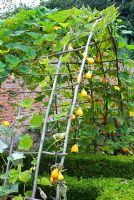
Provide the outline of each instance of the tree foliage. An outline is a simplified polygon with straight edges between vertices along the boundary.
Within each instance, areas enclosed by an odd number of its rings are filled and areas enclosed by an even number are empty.
[[[74,7],[80,8],[83,6],[88,7],[86,6],[90,6],[93,9],[101,10],[105,8],[114,4],[118,7],[119,7],[120,12],[120,16],[123,20],[124,22],[123,24],[129,29],[133,31],[130,35],[130,32],[127,36],[130,43],[131,42],[134,40],[134,20],[134,11],[133,13],[134,7],[134,0],[111,0],[113,1],[107,0],[98,0],[94,1],[90,0],[82,0],[84,1],[78,0],[66,0],[63,4],[63,1],[61,0],[49,0],[46,4],[47,7],[50,8],[68,9]]]

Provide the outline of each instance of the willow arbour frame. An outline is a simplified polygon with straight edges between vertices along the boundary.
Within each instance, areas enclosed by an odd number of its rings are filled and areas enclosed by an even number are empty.
[[[110,88],[113,95],[115,91],[119,94],[116,96],[121,98],[118,99],[119,105],[119,111],[123,116],[124,112],[123,107],[122,96],[120,92],[121,84],[119,75],[122,62],[118,57],[117,50],[117,44],[112,34],[112,30],[110,25],[107,25],[106,28],[108,37],[101,41],[94,41],[94,37],[92,43],[90,43],[92,36],[94,36],[93,32],[96,24],[102,21],[103,17],[96,20],[91,21],[92,25],[91,32],[88,39],[86,46],[83,46],[76,49],[67,50],[65,49],[68,45],[69,41],[65,44],[62,52],[55,53],[45,56],[45,58],[50,58],[54,56],[61,56],[58,60],[49,62],[57,69],[52,73],[45,74],[45,72],[41,74],[26,74],[26,76],[39,76],[45,77],[49,76],[52,80],[53,86],[49,89],[41,90],[40,94],[50,92],[52,93],[47,95],[50,97],[45,116],[44,122],[38,155],[37,164],[35,170],[35,174],[34,179],[32,197],[29,198],[34,199],[36,194],[37,186],[37,181],[40,163],[41,155],[42,153],[51,155],[62,156],[61,163],[55,163],[55,165],[61,169],[63,168],[65,156],[67,155],[67,148],[68,138],[72,121],[72,115],[74,112],[76,106],[82,106],[86,114],[86,110],[89,109],[88,118],[91,119],[90,123],[97,127],[102,125],[103,126],[107,125],[109,117],[109,109],[111,113],[110,119],[114,118],[114,114],[112,117],[112,112],[109,108],[107,100],[109,93]],[[56,101],[52,101],[57,95],[62,89],[67,90],[71,90],[72,96],[66,98],[70,98],[67,113],[65,113],[58,118],[58,120],[53,119],[48,120],[49,115],[52,103]],[[55,128],[58,133],[60,138],[60,132],[64,131],[62,140],[64,141],[64,147],[61,152],[57,152],[57,148],[54,152],[48,152],[44,149],[43,151],[45,137],[50,135],[46,135],[47,129],[47,124]],[[98,92],[98,88],[104,88],[105,92],[103,94],[104,102],[102,111],[103,119],[96,112],[96,100],[95,100],[97,91],[101,96],[101,92],[102,91]],[[113,50],[113,55],[112,59],[103,60],[103,56],[101,52],[100,44],[104,44],[103,50],[104,52],[105,42],[109,42],[108,48],[108,52]],[[112,74],[111,67],[115,69],[116,72],[115,77],[117,77],[117,83],[115,84],[115,88],[111,85],[106,83],[106,79],[108,79],[108,73]],[[95,53],[99,54],[99,61],[97,60],[94,65],[96,66],[94,68],[92,63],[88,65],[87,60],[87,56],[91,53],[92,47]],[[88,107],[89,99],[79,99],[78,93],[82,86],[86,89],[89,95],[90,93],[91,101],[90,108]],[[90,69],[92,72],[92,78],[86,83],[85,78],[83,72],[86,72]],[[61,199],[60,190],[60,186],[62,185],[62,181],[58,181],[56,197],[57,200]],[[23,94],[36,92],[36,89],[31,91],[20,91],[15,93],[21,93]],[[55,113],[59,114],[57,107],[62,109],[62,105],[61,104],[54,106]],[[42,62],[44,55],[41,59],[43,67],[47,65],[46,61]],[[78,69],[74,70],[73,64],[78,65]],[[72,54],[77,61],[71,60],[73,58],[70,58]],[[10,155],[11,155],[13,151],[12,145],[11,144]],[[94,79],[101,74],[100,80]],[[58,80],[59,76],[61,76],[61,80],[59,84]],[[32,62],[35,62],[41,58],[32,60]],[[106,62],[110,66],[103,66]],[[67,78],[63,82],[62,76]],[[65,121],[65,125],[63,127],[62,121]],[[52,125],[52,123],[56,123],[57,127]],[[84,51],[84,57],[82,60],[82,54]],[[37,152],[31,152],[31,154],[37,154]],[[103,83],[101,83],[101,79],[103,76]],[[6,171],[8,175],[9,166]],[[97,84],[94,88],[95,80]],[[69,53],[69,55],[65,56],[63,55]],[[62,67],[65,63],[65,66],[62,69]],[[57,86],[57,81],[60,86]],[[10,162],[8,160],[8,167]],[[90,47],[90,51],[88,52],[89,47]],[[60,29],[57,26],[56,29]],[[98,71],[95,71],[97,67]],[[28,153],[27,151],[23,154]],[[80,80],[82,76],[82,81]],[[59,126],[60,125],[60,130],[59,131]],[[87,118],[87,115],[84,117]],[[76,138],[73,139],[76,140]]]

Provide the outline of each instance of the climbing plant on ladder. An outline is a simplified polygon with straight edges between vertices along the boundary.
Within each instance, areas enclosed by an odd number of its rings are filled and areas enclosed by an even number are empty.
[[[1,177],[4,181],[1,191],[0,196],[9,196],[15,198],[14,193],[19,193],[19,184],[23,183],[24,187],[23,193],[19,198],[33,199],[37,199],[37,189],[39,189],[41,198],[47,199],[45,192],[36,186],[41,184],[39,173],[40,163],[42,154],[55,156],[55,161],[54,165],[50,167],[51,180],[47,179],[47,174],[44,180],[43,184],[57,184],[56,200],[62,199],[61,191],[64,180],[64,162],[68,152],[68,146],[72,146],[71,151],[75,153],[79,151],[78,143],[82,152],[90,146],[90,152],[101,150],[109,153],[115,150],[110,147],[115,146],[112,133],[121,138],[122,134],[126,130],[126,135],[132,131],[125,128],[132,125],[130,118],[134,115],[132,105],[125,102],[132,101],[134,95],[124,92],[132,89],[132,81],[129,76],[129,71],[125,70],[124,63],[119,52],[116,38],[120,36],[115,31],[117,27],[115,22],[118,15],[117,9],[113,6],[99,13],[97,10],[93,12],[89,9],[83,8],[80,10],[74,8],[70,10],[64,11],[49,10],[45,8],[27,11],[22,11],[11,18],[6,20],[1,23],[2,30],[1,35],[2,44],[3,48],[1,52],[2,56],[0,63],[2,69],[0,78],[1,83],[9,76],[15,76],[16,79],[24,78],[22,90],[1,92],[1,94],[18,95],[22,94],[22,100],[13,105],[19,109],[19,116],[16,119],[15,129],[11,135],[11,146],[1,140],[1,144],[0,151],[3,153],[6,148],[10,146],[9,157],[7,163],[6,172]],[[39,128],[41,135],[39,149],[31,149],[33,141],[28,129],[29,125],[31,129]],[[33,159],[31,168],[27,170],[23,171],[22,164],[22,160],[28,153],[32,155]],[[16,140],[17,134],[13,134],[23,127],[26,132],[21,138],[19,135],[19,141],[15,148],[13,145]],[[42,102],[37,109],[41,106],[45,111],[35,111],[32,115],[32,110],[36,103]],[[4,122],[1,128],[2,135],[7,132],[11,132],[11,128],[6,126]],[[26,185],[32,180],[34,188],[30,188],[30,192],[26,190]],[[20,110],[29,109],[26,114],[20,111]],[[129,134],[125,139],[129,142],[131,139]],[[31,94],[37,94],[33,101]],[[61,158],[60,163],[57,158],[60,156]],[[123,142],[121,148],[125,148]],[[33,155],[37,154],[37,160]],[[111,142],[108,147],[109,140]],[[82,144],[84,139],[84,146]]]

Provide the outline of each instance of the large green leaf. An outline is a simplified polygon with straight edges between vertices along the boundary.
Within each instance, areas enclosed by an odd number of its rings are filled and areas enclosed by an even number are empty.
[[[50,185],[51,185],[51,184],[48,178],[44,177],[40,177],[42,178],[38,179],[38,184],[41,185],[45,186]]]
[[[35,128],[36,128],[40,127],[43,122],[43,116],[37,113],[34,113],[32,118],[30,122],[30,127]]]
[[[0,61],[0,72],[4,72],[5,70],[6,64],[5,64]]]
[[[10,67],[11,67],[15,68],[21,61],[18,57],[10,54],[6,56],[7,63],[8,61],[10,65]]]
[[[9,146],[0,139],[0,153],[3,153],[4,149],[5,149]]]
[[[27,134],[23,136],[18,146],[18,148],[22,150],[26,150],[30,149],[30,148],[32,145],[33,141],[31,137],[32,136],[30,136]]]
[[[129,78],[129,76],[128,72],[120,72],[119,74],[119,78],[124,80],[128,80]]]
[[[54,41],[56,39],[57,35],[56,33],[51,33],[49,34],[44,34],[43,37],[45,40],[50,41]]]
[[[7,194],[16,193],[18,192],[18,188],[19,184],[17,183],[13,184],[9,184],[5,186],[0,186],[0,194],[1,198],[2,196],[6,196]]]
[[[26,171],[20,173],[19,176],[19,180],[25,183],[29,181],[30,181],[31,177],[31,171],[26,170]]]
[[[11,154],[11,160],[17,160],[25,158],[24,153],[22,152],[15,151],[15,152]]]
[[[19,196],[14,197],[13,200],[23,200],[23,197],[19,195]]]
[[[31,108],[32,106],[32,99],[28,98],[26,99],[25,99],[19,103],[19,106],[26,108]]]
[[[19,174],[18,170],[14,169],[11,169],[9,172],[9,183],[10,183],[14,184],[19,178]]]

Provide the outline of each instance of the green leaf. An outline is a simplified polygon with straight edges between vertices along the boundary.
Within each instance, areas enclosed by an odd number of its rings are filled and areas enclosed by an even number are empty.
[[[37,39],[41,37],[43,35],[37,32],[27,32],[27,35],[29,35],[35,39]]]
[[[25,34],[25,30],[23,31],[15,31],[15,32],[10,34],[10,36],[19,36],[23,34],[24,32]]]
[[[45,40],[50,41],[54,41],[56,39],[57,35],[56,33],[51,33],[49,34],[44,34],[43,37]]]
[[[43,122],[43,115],[37,114],[39,113],[34,113],[32,118],[30,122],[30,127],[35,128],[36,128],[40,127]]]
[[[9,146],[6,144],[5,144],[0,138],[0,153],[3,153],[4,149],[5,149]]]
[[[88,130],[87,128],[87,131],[92,138],[96,138],[98,135],[99,134],[98,129],[97,127],[91,127],[90,129],[90,126]]]
[[[25,192],[25,197],[31,197],[32,195],[32,190],[28,191]]]
[[[53,28],[56,23],[55,22],[45,21],[40,21],[40,24],[43,25],[43,31],[50,32]]]
[[[18,170],[12,169],[9,171],[9,183],[10,183],[14,184],[19,178],[19,174]]]
[[[19,196],[14,197],[13,200],[23,200],[23,197],[19,195]]]
[[[31,46],[23,45],[19,42],[13,42],[15,43],[10,43],[6,45],[7,48],[12,49],[16,49],[20,50],[24,52],[27,52],[31,50],[33,48],[29,47]]]
[[[126,46],[126,42],[122,41],[119,41],[118,46],[118,48],[122,48],[122,47]]]
[[[99,143],[101,145],[105,144],[104,143],[104,136],[102,135],[99,135],[96,139],[98,144]]]
[[[19,103],[19,106],[26,108],[31,108],[32,106],[32,99],[28,98],[26,99],[25,99]]]
[[[21,61],[18,57],[10,54],[11,55],[7,55],[6,58],[6,60],[9,62],[11,67],[15,68]]]
[[[5,70],[6,64],[5,64],[0,61],[0,72],[4,72]]]
[[[40,60],[39,63],[45,65],[45,67],[48,67],[49,65],[49,59],[47,57],[46,59]]]
[[[120,72],[119,74],[119,78],[124,80],[128,80],[129,78],[129,76],[128,72]]]
[[[20,173],[19,176],[19,180],[25,183],[29,181],[30,181],[31,177],[31,172],[27,170],[25,171]]]
[[[9,184],[5,186],[0,186],[0,196],[6,196],[7,194],[16,193],[18,192],[18,185],[19,187],[18,183],[14,184]]]
[[[122,30],[122,33],[125,34],[130,34],[130,35],[134,32],[132,31],[126,30]]]
[[[66,54],[66,55],[62,57],[62,61],[64,62],[68,62],[67,61],[70,56],[70,53]]]
[[[11,160],[17,160],[25,158],[24,153],[22,152],[17,152],[17,151],[11,154]]]
[[[43,177],[39,179],[38,180],[38,184],[41,185],[45,186],[50,185],[51,185],[51,184],[48,178]]]
[[[0,46],[4,45],[3,44],[3,41],[1,39],[0,41]]]
[[[71,15],[70,11],[66,10],[62,11],[60,11],[48,16],[48,18],[53,20],[54,21],[61,23],[64,23],[67,18]]]
[[[68,44],[71,39],[70,35],[68,34],[62,38],[61,41],[62,46],[63,45]]]
[[[127,49],[134,50],[134,45],[126,45],[126,47]]]
[[[31,135],[30,137],[27,133],[26,135],[24,135],[20,142],[18,146],[19,149],[24,150],[28,150],[32,145],[33,141],[31,137]]]
[[[66,22],[68,23],[59,23],[60,26],[64,28],[67,28],[70,24],[70,22]]]
[[[67,112],[61,112],[63,113],[55,114],[53,117],[56,119],[60,119],[61,117],[65,117],[67,114]]]

